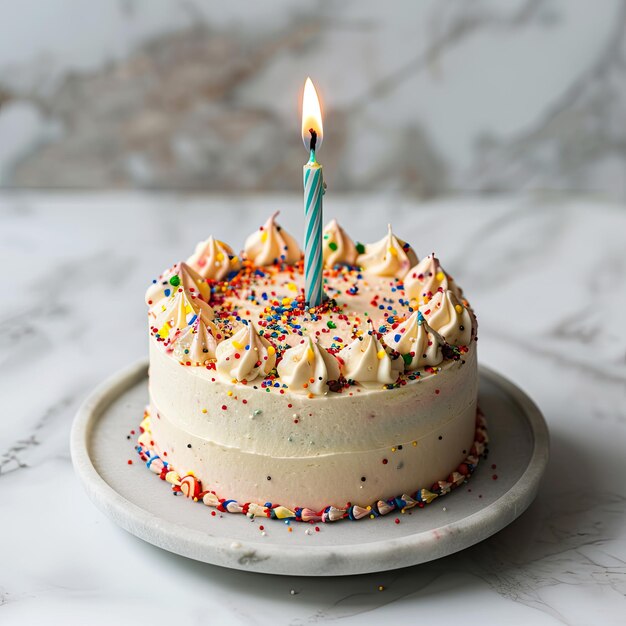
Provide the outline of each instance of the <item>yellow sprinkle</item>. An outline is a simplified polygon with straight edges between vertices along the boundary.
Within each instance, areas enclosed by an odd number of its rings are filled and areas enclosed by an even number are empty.
[[[455,309],[460,315],[463,311],[463,307],[459,304],[456,304],[458,305],[455,305]]]
[[[384,358],[386,354],[385,350],[383,349],[382,349],[378,351],[377,356],[379,360]]]
[[[370,519],[374,519],[375,517],[375,515],[374,514],[370,514]]]
[[[382,585],[379,585],[378,588],[379,591],[382,591],[386,588]]]
[[[309,347],[307,350],[307,358],[309,361],[313,361],[315,357],[314,351]]]
[[[439,271],[435,276],[437,280],[441,282],[442,281],[444,280],[445,274],[441,271]]]
[[[231,264],[234,264],[239,262],[239,260],[238,256],[234,256],[231,260]]]
[[[167,338],[171,329],[171,326],[167,322],[159,329],[158,333],[161,338]]]
[[[396,450],[395,446],[394,448],[393,446],[391,449],[392,452],[395,452]]]
[[[274,355],[276,352],[275,348],[274,347],[270,345],[267,349],[267,351],[270,356]]]
[[[268,233],[265,231],[261,233],[261,242],[265,243],[268,237]]]
[[[282,300],[282,304],[285,305],[287,305],[291,303],[291,298],[287,297],[284,297]]]
[[[203,414],[206,414],[207,413],[207,409],[205,408],[203,408],[202,411]]]
[[[227,394],[228,396],[232,397],[233,393],[232,391],[228,391]]]
[[[233,347],[234,347],[237,349],[243,349],[244,347],[244,345],[239,342],[235,340],[233,340],[232,343]]]
[[[295,283],[291,282],[292,283],[288,283],[287,286],[288,289],[293,291],[297,291],[297,287]]]
[[[414,447],[417,446],[417,441],[413,441],[412,444]]]
[[[389,247],[389,251],[392,256],[397,256],[398,253],[396,248],[394,246],[390,246],[392,247]]]
[[[190,471],[186,474],[189,476],[195,477],[195,475],[193,471]]]
[[[217,261],[221,261],[220,262],[224,260],[224,254],[220,252],[216,256]]]

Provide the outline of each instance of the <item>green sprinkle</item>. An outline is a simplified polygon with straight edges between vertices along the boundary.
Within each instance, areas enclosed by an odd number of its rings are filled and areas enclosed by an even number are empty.
[[[365,253],[365,247],[362,243],[358,242],[356,244],[356,249],[359,254],[361,254]]]
[[[173,286],[176,287],[180,285],[180,279],[178,275],[174,275],[169,279],[169,283]]]
[[[336,324],[332,321],[329,320],[327,323],[327,327],[330,329],[336,329]]]
[[[336,251],[338,247],[337,244],[338,243],[332,242],[328,243],[329,247],[332,251]]]
[[[412,356],[409,354],[403,354],[402,357],[405,364],[406,365],[410,365],[410,364],[412,360]]]

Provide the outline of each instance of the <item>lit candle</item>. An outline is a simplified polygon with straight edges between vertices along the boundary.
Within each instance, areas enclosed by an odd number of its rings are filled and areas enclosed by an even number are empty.
[[[310,152],[309,162],[303,167],[304,193],[305,227],[304,273],[305,277],[305,295],[306,301],[310,307],[318,306],[323,301],[322,270],[323,266],[322,245],[322,198],[325,186],[323,181],[322,168],[316,158],[316,151],[320,148],[323,137],[323,130],[320,106],[318,97],[311,79],[307,78],[304,89],[302,116],[302,138],[305,146]]]

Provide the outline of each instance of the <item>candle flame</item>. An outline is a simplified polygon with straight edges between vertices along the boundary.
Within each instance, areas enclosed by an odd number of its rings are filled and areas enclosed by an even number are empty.
[[[304,88],[302,112],[302,137],[306,150],[310,149],[311,145],[311,130],[315,131],[317,137],[315,147],[316,151],[320,148],[323,138],[323,128],[321,111],[319,99],[313,83],[309,77],[307,77]]]

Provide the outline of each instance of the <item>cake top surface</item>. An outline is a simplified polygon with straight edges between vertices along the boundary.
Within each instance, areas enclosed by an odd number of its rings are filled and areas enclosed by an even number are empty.
[[[382,240],[368,245],[355,244],[334,219],[324,229],[323,244],[324,269],[323,284],[326,301],[312,309],[305,303],[302,253],[295,239],[277,224],[275,214],[246,240],[244,251],[237,256],[228,245],[211,237],[199,243],[188,262],[175,264],[155,280],[146,294],[152,336],[184,366],[203,367],[230,382],[321,396],[333,392],[339,393],[354,385],[371,389],[391,389],[437,371],[447,361],[460,359],[476,339],[476,321],[468,302],[433,253],[419,261],[411,246],[394,235],[390,227]]]

